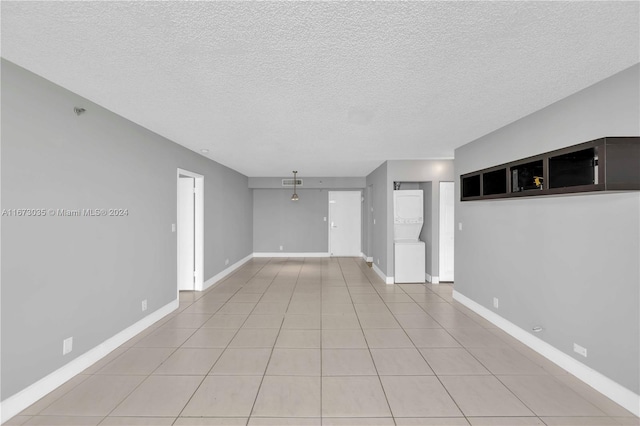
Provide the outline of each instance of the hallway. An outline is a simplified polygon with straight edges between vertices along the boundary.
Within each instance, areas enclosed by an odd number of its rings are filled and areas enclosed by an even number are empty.
[[[114,351],[104,359],[11,419],[7,425],[363,425],[638,425],[636,417],[451,299],[452,285],[386,284],[359,258],[254,258],[211,290],[202,293],[182,292],[179,309]]]

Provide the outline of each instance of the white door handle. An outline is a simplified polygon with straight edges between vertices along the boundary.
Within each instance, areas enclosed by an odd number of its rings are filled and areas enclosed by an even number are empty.
[[[334,222],[331,222],[331,228],[337,228],[337,227]]]

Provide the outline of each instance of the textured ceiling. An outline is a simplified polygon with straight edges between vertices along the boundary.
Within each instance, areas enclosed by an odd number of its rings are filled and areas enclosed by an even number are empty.
[[[206,156],[250,176],[283,176],[296,169],[304,176],[365,176],[386,159],[451,158],[456,148],[639,62],[639,2],[138,2],[2,2],[2,56],[137,123],[195,151],[210,149]]]

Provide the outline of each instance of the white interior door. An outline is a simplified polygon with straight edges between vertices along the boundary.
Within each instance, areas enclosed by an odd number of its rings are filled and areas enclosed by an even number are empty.
[[[195,259],[195,179],[190,177],[179,177],[178,182],[177,238],[178,240],[178,290],[195,290],[195,269],[196,271]]]
[[[439,233],[439,281],[454,282],[454,186],[454,182],[440,182]]]
[[[329,191],[329,251],[331,256],[361,256],[361,198],[362,196],[360,191]]]

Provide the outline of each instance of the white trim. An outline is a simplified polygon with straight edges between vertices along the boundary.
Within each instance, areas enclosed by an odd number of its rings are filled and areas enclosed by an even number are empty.
[[[295,252],[291,253],[275,252],[257,252],[253,253],[253,257],[259,258],[272,257],[276,258],[291,257],[299,258],[308,257],[330,257],[330,253],[316,252]]]
[[[0,402],[0,422],[5,422],[44,396],[60,386],[92,365],[104,357],[127,341],[170,313],[178,308],[180,302],[176,299],[143,318],[137,322],[100,344],[74,359],[65,365],[17,393]]]
[[[367,254],[362,253],[362,258],[366,261],[364,262],[372,263],[373,261],[373,257],[369,257],[365,255]]]
[[[380,270],[378,266],[374,263],[372,266],[373,270],[379,275],[386,284],[394,284],[394,277],[388,277]]]
[[[483,306],[454,290],[453,299],[459,302],[497,326],[504,331],[573,375],[637,416],[640,416],[640,396],[628,389],[549,344],[538,338]]]
[[[177,179],[179,179],[180,175],[187,176],[194,178],[195,190],[195,272],[194,291],[202,291],[204,286],[204,197],[204,176],[184,169],[177,168]],[[179,211],[178,204],[178,194],[176,197],[176,212]],[[179,257],[177,257],[176,265],[179,261]]]
[[[251,254],[230,266],[214,276],[206,280],[203,285],[203,290],[205,290],[212,286],[216,285],[224,278],[229,275],[244,264],[253,258],[253,254]]]
[[[431,276],[430,274],[426,273],[425,274],[426,281],[432,284],[438,284],[440,283],[439,278],[438,276]]]

